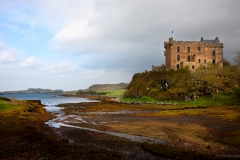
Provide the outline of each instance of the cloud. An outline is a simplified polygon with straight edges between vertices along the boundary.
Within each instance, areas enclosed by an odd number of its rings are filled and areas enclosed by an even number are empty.
[[[94,27],[89,26],[87,22],[79,20],[77,20],[70,23],[65,27],[61,30],[54,36],[53,43],[57,45],[56,48],[56,49],[60,51],[63,50],[70,52],[76,52],[80,51],[81,53],[81,46],[78,45],[80,44],[84,44],[84,46],[88,45],[88,43],[91,43],[97,38],[98,34],[94,28]],[[59,46],[60,44],[61,46],[61,47]]]
[[[51,61],[45,60],[47,59],[43,59],[36,57],[32,56],[27,58],[26,58],[22,60],[19,64],[20,67],[24,68],[33,69],[37,72],[41,74],[50,75],[58,75],[58,74],[62,76],[67,76],[65,75],[73,74],[77,73],[79,69],[78,66],[71,63],[67,61],[63,61],[58,63],[55,63]]]
[[[127,66],[130,67],[137,67],[143,71],[146,66],[157,65],[161,65],[165,58],[163,54],[164,49],[162,44],[172,36],[171,31],[175,30],[174,37],[177,40],[187,40],[189,41],[200,40],[201,36],[208,39],[214,39],[217,35],[225,45],[226,52],[232,50],[231,44],[240,40],[239,36],[237,36],[240,25],[236,20],[238,18],[236,13],[239,6],[239,2],[229,3],[225,1],[212,2],[206,1],[189,1],[189,0],[173,2],[153,1],[133,1],[94,1],[94,9],[92,13],[98,16],[92,16],[92,18],[84,17],[71,17],[75,20],[67,24],[55,34],[53,41],[54,49],[59,52],[76,55],[91,54],[93,55],[87,67],[111,68],[115,66],[123,68]],[[234,36],[237,40],[232,41],[226,37]],[[234,54],[229,54],[226,57]],[[230,33],[234,31],[236,33]],[[235,45],[235,50],[237,49]]]
[[[19,54],[22,53],[18,50],[13,48],[11,48],[1,43],[0,44],[0,62],[3,63],[7,64],[10,63],[15,62],[18,60]]]
[[[146,70],[151,70],[151,65],[160,65],[164,63],[165,58],[163,53],[164,49],[163,45],[172,35],[171,31],[174,30],[174,39],[184,41],[199,41],[202,35],[205,39],[214,39],[217,35],[224,44],[224,57],[231,61],[234,54],[239,49],[240,35],[240,26],[239,15],[240,1],[234,1],[229,2],[225,0],[212,1],[206,0],[199,1],[185,0],[178,1],[140,0],[87,0],[63,0],[60,2],[57,0],[34,0],[36,1],[22,0],[17,1],[9,0],[7,1],[0,1],[1,28],[7,28],[7,32],[2,32],[1,40],[4,40],[4,43],[14,47],[6,47],[0,49],[0,60],[1,64],[11,64],[16,66],[21,69],[21,73],[26,73],[25,75],[45,76],[46,79],[53,82],[44,82],[50,86],[57,86],[53,83],[69,83],[69,88],[73,88],[73,83],[75,86],[84,85],[91,85],[90,83],[106,82],[129,81],[134,73]],[[19,58],[18,54],[20,50],[24,51],[24,55]],[[38,78],[43,82],[45,78]],[[18,31],[17,38],[14,36]]]
[[[21,34],[25,35],[24,38],[25,41],[28,40],[32,41],[37,39],[38,34],[36,33],[37,31],[36,32],[37,26],[37,21],[33,20],[35,21],[32,21],[29,25],[30,28],[22,30],[21,33]]]
[[[51,74],[59,74],[64,75],[72,73],[78,69],[78,67],[77,66],[65,61],[63,62],[62,62],[54,64],[47,65],[41,68],[40,70],[46,73]]]
[[[43,66],[44,64],[43,60],[40,59],[33,56],[27,58],[23,60],[21,60],[23,61],[19,63],[20,68],[21,67],[34,68],[35,68]]]

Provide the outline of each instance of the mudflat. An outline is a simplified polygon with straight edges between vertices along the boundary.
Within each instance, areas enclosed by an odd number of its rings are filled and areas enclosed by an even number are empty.
[[[130,105],[106,102],[97,102],[65,104],[58,105],[63,107],[60,115],[51,115],[44,110],[42,105],[28,102],[18,101],[1,102],[22,107],[18,110],[16,109],[0,112],[0,155],[1,159],[177,159],[238,159],[240,154],[239,148],[240,130],[240,117],[239,106],[229,106],[193,107],[145,104],[139,105]],[[59,128],[50,127],[46,122],[60,124]]]
[[[174,147],[189,151],[190,155],[196,153],[195,155],[201,155],[219,158],[239,158],[240,152],[240,115],[239,106],[209,106],[205,107],[201,106],[189,107],[184,106],[162,105],[151,104],[131,105],[106,102],[93,102],[89,103],[69,104],[62,104],[58,106],[64,107],[63,111],[65,118],[56,121],[69,125],[64,130],[60,128],[59,131],[64,137],[68,139],[67,128],[79,132],[79,130],[85,130],[90,128],[99,131],[103,131],[106,137],[106,132],[115,133],[115,138],[119,136],[118,134],[121,133],[127,134],[124,138],[129,139],[128,135],[132,135],[153,138],[153,140],[143,141],[141,149],[146,150],[153,155],[161,157],[166,154],[162,154],[163,146],[170,146],[174,148],[168,149],[170,152],[175,149]],[[115,150],[114,149],[115,144],[110,143],[106,145],[108,149],[113,149],[114,151],[118,150],[118,146]],[[76,141],[77,137],[72,136],[70,139],[74,142]],[[91,134],[99,134],[99,132],[92,131]],[[105,143],[98,144],[95,142],[96,146],[100,146]],[[154,139],[162,140],[155,143]],[[169,152],[169,156],[173,158],[170,154],[174,154]],[[176,154],[175,156],[181,156]]]

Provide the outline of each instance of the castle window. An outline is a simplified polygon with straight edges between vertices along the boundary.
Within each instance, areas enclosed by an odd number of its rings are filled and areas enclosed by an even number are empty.
[[[188,49],[188,53],[190,53],[190,47],[186,48]]]
[[[180,47],[178,45],[177,50],[177,52],[180,52]]]
[[[192,65],[192,69],[194,69],[194,65]]]
[[[177,64],[177,69],[179,69],[179,64]]]
[[[197,52],[200,53],[200,48],[199,46]]]
[[[212,51],[212,56],[215,56],[216,54],[215,50]]]
[[[215,59],[212,61],[215,66]]]
[[[206,59],[204,59],[204,63],[206,63]]]
[[[188,62],[190,62],[191,59],[189,54],[188,58]]]
[[[199,64],[201,61],[201,59],[199,59]]]
[[[180,55],[177,55],[177,61],[180,61]]]

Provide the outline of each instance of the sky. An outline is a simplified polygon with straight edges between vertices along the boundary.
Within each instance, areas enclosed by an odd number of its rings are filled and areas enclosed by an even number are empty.
[[[126,83],[130,82],[134,74],[147,70],[151,70],[152,65],[161,65],[165,63],[164,50],[163,43],[173,36],[171,31],[174,31],[174,39],[184,41],[199,41],[202,36],[206,39],[214,39],[217,35],[222,43],[224,43],[224,56],[229,62],[233,63],[233,58],[236,52],[240,50],[240,0],[179,0],[177,1],[169,0],[62,0],[0,0],[0,91],[25,90],[29,88],[60,89],[67,91],[82,89],[86,89],[93,84],[111,84],[124,82]]]

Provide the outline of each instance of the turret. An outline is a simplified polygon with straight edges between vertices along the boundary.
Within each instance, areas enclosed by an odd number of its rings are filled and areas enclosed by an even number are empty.
[[[169,45],[172,45],[173,39],[171,36],[169,39]]]

